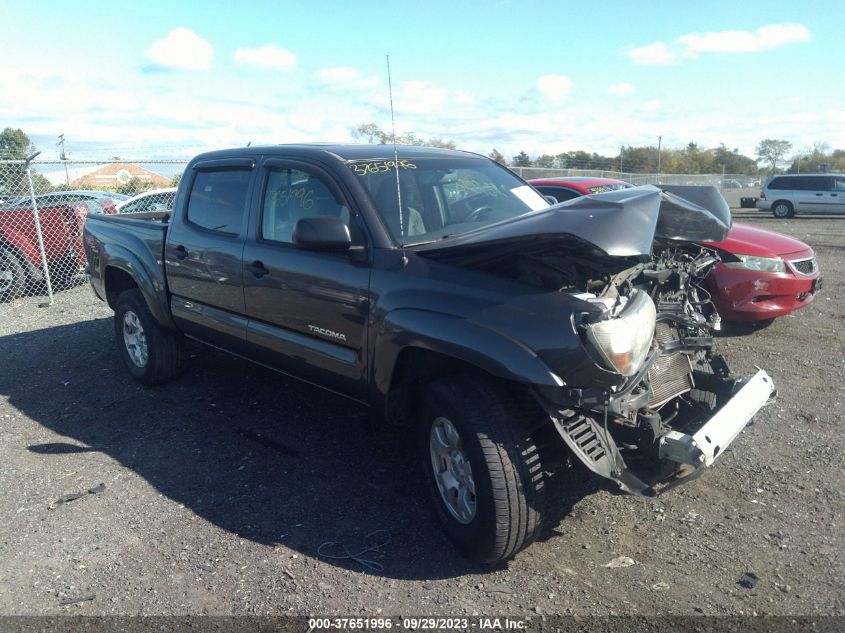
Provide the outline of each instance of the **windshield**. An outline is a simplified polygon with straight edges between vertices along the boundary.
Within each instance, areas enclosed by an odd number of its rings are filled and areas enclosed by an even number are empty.
[[[633,188],[633,185],[623,182],[619,182],[617,183],[608,183],[587,187],[587,189],[591,194],[600,193],[619,190],[629,188]]]
[[[396,161],[390,159],[349,161],[349,166],[366,187],[380,215],[395,241],[400,244],[413,244],[432,241],[469,232],[488,225],[548,207],[549,203],[539,194],[510,172],[491,161],[460,158],[426,158],[398,159],[399,189],[397,193]],[[401,192],[402,215],[400,223],[399,204]]]

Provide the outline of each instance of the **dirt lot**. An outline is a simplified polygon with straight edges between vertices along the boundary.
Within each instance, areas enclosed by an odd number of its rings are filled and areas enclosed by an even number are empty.
[[[503,568],[479,568],[457,558],[437,527],[400,436],[368,426],[366,412],[336,397],[219,353],[192,346],[192,368],[175,383],[151,390],[129,381],[113,346],[111,312],[83,286],[61,293],[52,309],[36,307],[43,299],[29,298],[0,306],[0,614],[474,614],[845,614],[843,404],[845,400],[845,218],[802,218],[779,222],[753,210],[735,215],[801,238],[816,248],[826,284],[813,305],[760,331],[719,337],[719,346],[737,374],[761,365],[772,375],[781,394],[734,443],[735,448],[702,478],[653,501],[611,494],[578,468],[567,472],[560,515],[545,537]],[[368,532],[380,547],[359,557],[377,564],[323,557],[361,550]],[[737,584],[746,571],[761,579],[753,590]],[[619,569],[604,566],[621,555],[637,562]],[[70,493],[86,493],[67,503],[57,501]],[[66,607],[63,600],[91,598]]]

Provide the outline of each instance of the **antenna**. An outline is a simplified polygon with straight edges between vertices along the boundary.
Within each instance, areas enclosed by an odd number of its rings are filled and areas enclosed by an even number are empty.
[[[396,181],[399,218],[400,242],[403,249],[403,261],[407,261],[404,252],[405,241],[403,216],[402,209],[400,181],[398,159],[398,151],[396,137],[391,75],[389,55],[386,55],[390,102],[390,106],[394,155],[394,162]]]

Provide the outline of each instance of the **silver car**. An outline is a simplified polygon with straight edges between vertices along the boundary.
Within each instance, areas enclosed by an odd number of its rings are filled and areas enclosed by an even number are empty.
[[[776,175],[765,184],[756,205],[758,209],[771,211],[776,218],[784,219],[793,217],[796,213],[845,213],[845,175],[829,174]]]

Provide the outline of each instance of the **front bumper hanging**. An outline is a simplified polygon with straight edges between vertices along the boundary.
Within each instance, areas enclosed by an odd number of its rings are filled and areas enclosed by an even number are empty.
[[[551,415],[555,428],[572,451],[591,471],[614,482],[623,490],[636,495],[653,496],[699,476],[721,455],[775,392],[774,385],[768,374],[761,368],[752,378],[736,382],[739,389],[696,433],[688,434],[673,430],[662,436],[659,441],[658,456],[661,462],[678,465],[675,471],[685,470],[684,474],[673,478],[658,490],[651,484],[645,483],[628,468],[614,440],[601,424],[591,416],[579,415],[573,416]]]

